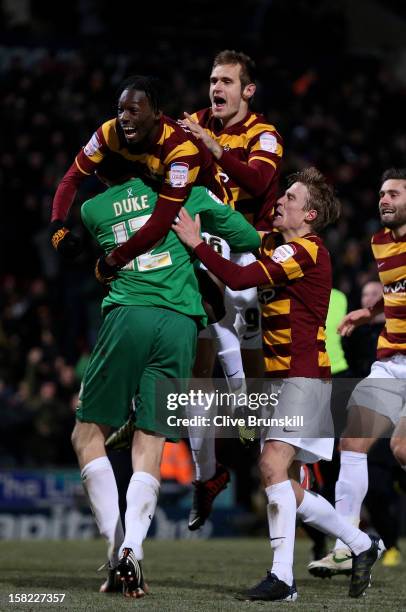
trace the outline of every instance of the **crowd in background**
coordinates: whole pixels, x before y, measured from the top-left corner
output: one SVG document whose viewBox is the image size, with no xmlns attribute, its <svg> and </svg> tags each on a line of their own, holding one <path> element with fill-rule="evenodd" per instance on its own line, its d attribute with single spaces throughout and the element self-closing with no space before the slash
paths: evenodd
<svg viewBox="0 0 406 612">
<path fill-rule="evenodd" d="M 202 41 L 185 35 L 173 46 L 166 30 L 148 46 L 146 34 L 137 48 L 132 50 L 122 21 L 122 39 L 116 39 L 116 48 L 100 43 L 106 32 L 86 12 L 76 17 L 81 27 L 81 35 L 92 38 L 84 48 L 52 39 L 52 45 L 41 45 L 41 32 L 50 37 L 44 15 L 30 25 L 7 26 L 7 45 L 0 48 L 0 188 L 3 218 L 0 228 L 0 461 L 9 465 L 58 465 L 75 464 L 68 437 L 73 426 L 75 401 L 88 354 L 94 344 L 100 320 L 99 306 L 104 290 L 92 276 L 97 252 L 81 225 L 78 205 L 102 188 L 95 177 L 89 179 L 79 193 L 68 223 L 83 239 L 84 253 L 73 263 L 60 261 L 50 245 L 48 229 L 52 199 L 58 184 L 80 147 L 86 144 L 96 127 L 116 113 L 116 90 L 121 80 L 132 73 L 151 73 L 164 76 L 168 93 L 164 111 L 175 118 L 208 105 L 208 78 L 214 53 L 227 47 L 221 37 L 215 38 L 215 29 L 201 26 Z M 315 164 L 334 184 L 343 205 L 341 220 L 325 236 L 334 266 L 334 285 L 347 295 L 350 309 L 359 306 L 361 285 L 377 276 L 369 248 L 370 235 L 378 229 L 377 197 L 382 171 L 391 166 L 405 166 L 406 134 L 400 127 L 406 101 L 406 87 L 397 76 L 393 54 L 356 52 L 346 44 L 346 22 L 338 12 L 328 37 L 324 28 L 319 29 L 326 54 L 317 54 L 310 35 L 305 52 L 299 57 L 279 35 L 278 20 L 289 19 L 278 4 L 281 14 L 263 15 L 257 9 L 250 23 L 259 40 L 232 43 L 232 32 L 228 32 L 228 46 L 253 54 L 259 67 L 259 89 L 254 108 L 263 112 L 284 138 L 283 179 L 290 172 Z M 296 44 L 306 43 L 298 14 L 291 24 L 290 36 L 296 36 Z M 310 3 L 302 1 L 303 18 Z M 75 2 L 81 8 L 93 3 Z"/>
</svg>

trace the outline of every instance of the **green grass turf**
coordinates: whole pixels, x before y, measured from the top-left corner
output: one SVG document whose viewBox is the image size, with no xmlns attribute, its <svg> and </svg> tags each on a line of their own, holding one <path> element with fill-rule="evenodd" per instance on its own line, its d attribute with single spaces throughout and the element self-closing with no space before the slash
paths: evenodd
<svg viewBox="0 0 406 612">
<path fill-rule="evenodd" d="M 378 610 L 389 610 L 393 612 L 406 609 L 406 582 L 404 578 L 404 563 L 396 568 L 384 568 L 379 561 L 373 572 L 373 584 L 366 596 L 357 601 L 348 598 L 348 579 L 344 577 L 323 580 L 311 577 L 306 570 L 310 548 L 309 540 L 299 538 L 296 546 L 295 573 L 299 595 L 296 603 L 238 602 L 233 596 L 236 591 L 253 585 L 262 577 L 270 563 L 271 554 L 269 544 L 265 539 L 256 539 L 159 541 L 154 539 L 146 543 L 144 570 L 152 594 L 143 599 L 131 600 L 117 594 L 99 594 L 98 589 L 104 578 L 104 573 L 97 574 L 95 570 L 104 560 L 105 549 L 103 541 L 23 542 L 3 541 L 0 545 L 0 611 L 15 611 L 54 610 L 74 612 L 79 611 L 112 611 L 117 612 L 135 607 L 139 610 L 168 611 L 237 611 L 243 612 L 260 611 L 271 608 L 275 610 L 290 608 L 298 612 L 363 610 L 367 612 Z M 10 604 L 8 593 L 44 593 L 67 593 L 62 604 Z"/>
</svg>

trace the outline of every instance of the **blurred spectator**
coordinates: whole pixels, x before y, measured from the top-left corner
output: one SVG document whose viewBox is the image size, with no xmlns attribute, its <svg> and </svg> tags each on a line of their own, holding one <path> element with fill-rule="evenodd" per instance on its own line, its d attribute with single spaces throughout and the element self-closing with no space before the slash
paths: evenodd
<svg viewBox="0 0 406 612">
<path fill-rule="evenodd" d="M 345 294 L 334 287 L 331 292 L 330 300 L 326 324 L 326 349 L 330 359 L 331 365 L 331 372 L 333 376 L 339 376 L 343 377 L 347 375 L 348 366 L 342 346 L 341 336 L 337 332 L 337 328 L 342 319 L 347 313 L 347 299 Z"/>
<path fill-rule="evenodd" d="M 378 338 L 384 323 L 384 314 L 382 313 L 374 317 L 370 324 L 361 326 L 355 329 L 351 336 L 343 338 L 343 343 L 352 376 L 356 378 L 363 378 L 369 375 L 372 363 L 376 360 L 376 354 Z M 382 284 L 378 281 L 369 281 L 362 287 L 361 302 L 361 307 L 365 307 L 376 302 L 383 294 Z"/>
</svg>

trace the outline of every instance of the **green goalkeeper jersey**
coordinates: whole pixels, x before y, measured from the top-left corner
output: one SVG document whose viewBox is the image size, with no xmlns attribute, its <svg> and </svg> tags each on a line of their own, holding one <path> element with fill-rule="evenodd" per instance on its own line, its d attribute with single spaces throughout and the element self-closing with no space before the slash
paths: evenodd
<svg viewBox="0 0 406 612">
<path fill-rule="evenodd" d="M 102 304 L 103 311 L 113 305 L 130 305 L 163 307 L 196 318 L 201 326 L 207 325 L 207 318 L 203 307 L 193 264 L 194 257 L 171 230 L 152 250 L 136 258 L 119 271 L 117 278 L 111 283 L 109 292 Z M 107 254 L 125 241 L 148 221 L 153 211 L 157 200 L 157 194 L 141 180 L 137 178 L 109 188 L 104 192 L 85 202 L 81 209 L 82 220 L 90 232 Z M 202 187 L 194 187 L 185 205 L 186 209 L 193 218 L 199 212 L 203 231 L 219 236 L 227 241 L 234 252 L 245 252 L 257 249 L 261 243 L 258 233 L 245 219 L 242 215 L 224 204 L 209 191 Z"/>
</svg>

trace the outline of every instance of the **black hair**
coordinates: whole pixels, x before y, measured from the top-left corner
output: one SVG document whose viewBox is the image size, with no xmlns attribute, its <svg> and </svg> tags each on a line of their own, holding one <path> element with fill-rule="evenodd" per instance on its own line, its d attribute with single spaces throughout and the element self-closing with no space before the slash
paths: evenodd
<svg viewBox="0 0 406 612">
<path fill-rule="evenodd" d="M 163 94 L 161 82 L 158 78 L 149 75 L 145 76 L 141 75 L 134 75 L 125 79 L 120 85 L 117 94 L 118 99 L 125 90 L 135 90 L 144 92 L 154 112 L 157 113 L 162 109 L 162 104 Z"/>
<path fill-rule="evenodd" d="M 103 178 L 112 184 L 119 184 L 127 180 L 134 175 L 135 170 L 134 163 L 126 159 L 121 155 L 113 153 L 108 153 L 96 167 L 95 172 L 100 179 L 104 182 Z"/>
<path fill-rule="evenodd" d="M 396 180 L 406 180 L 406 168 L 389 168 L 382 174 L 381 181 L 383 183 L 387 180 L 393 179 Z"/>
</svg>

